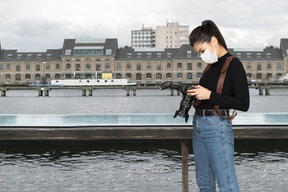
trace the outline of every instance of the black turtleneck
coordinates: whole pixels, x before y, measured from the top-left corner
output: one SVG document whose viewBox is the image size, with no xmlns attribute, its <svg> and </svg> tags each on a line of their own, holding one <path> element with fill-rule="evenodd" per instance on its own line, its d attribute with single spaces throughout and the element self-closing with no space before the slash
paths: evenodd
<svg viewBox="0 0 288 192">
<path fill-rule="evenodd" d="M 217 62 L 213 64 L 210 69 L 206 72 L 200 80 L 199 85 L 200 85 L 212 91 L 211 95 L 209 100 L 202 100 L 198 108 L 203 109 L 213 109 L 215 105 L 219 105 L 220 108 L 225 109 L 234 109 L 243 111 L 247 111 L 249 107 L 249 89 L 248 85 L 245 71 L 241 62 L 238 58 L 233 58 L 229 65 L 223 87 L 222 94 L 217 94 L 216 89 L 221 70 L 227 57 L 231 56 L 230 52 L 226 54 L 219 58 Z"/>
</svg>

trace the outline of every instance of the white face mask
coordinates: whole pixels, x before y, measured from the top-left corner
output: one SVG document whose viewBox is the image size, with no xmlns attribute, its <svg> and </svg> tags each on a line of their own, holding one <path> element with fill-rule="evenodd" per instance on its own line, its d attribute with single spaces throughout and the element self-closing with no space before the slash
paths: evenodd
<svg viewBox="0 0 288 192">
<path fill-rule="evenodd" d="M 202 60 L 206 63 L 210 64 L 214 63 L 218 61 L 218 58 L 215 50 L 212 54 L 208 49 L 200 56 Z"/>
</svg>

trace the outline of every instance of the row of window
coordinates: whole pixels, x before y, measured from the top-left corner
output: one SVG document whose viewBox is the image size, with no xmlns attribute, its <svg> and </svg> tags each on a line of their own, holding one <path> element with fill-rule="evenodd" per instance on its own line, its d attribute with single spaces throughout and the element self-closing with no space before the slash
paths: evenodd
<svg viewBox="0 0 288 192">
<path fill-rule="evenodd" d="M 240 52 L 236 53 L 236 55 L 239 59 L 240 58 L 243 56 L 243 53 L 238 53 Z M 256 53 L 256 57 L 258 58 L 262 58 L 262 53 Z M 251 53 L 246 53 L 246 57 L 249 58 L 251 58 L 252 53 L 251 55 Z M 266 58 L 271 58 L 271 53 L 266 53 Z"/>
<path fill-rule="evenodd" d="M 17 59 L 22 59 L 23 58 L 23 54 L 17 54 Z M 7 59 L 12 59 L 13 55 L 14 54 L 8 54 L 7 57 Z M 27 54 L 26 57 L 27 59 L 31 59 L 32 58 L 32 54 Z M 42 54 L 37 54 L 36 57 L 38 59 L 42 59 Z M 46 58 L 49 59 L 52 57 L 52 54 L 46 54 Z"/>
<path fill-rule="evenodd" d="M 257 65 L 257 70 L 261 70 L 262 69 L 262 65 L 263 64 L 259 63 Z M 267 69 L 272 69 L 272 67 L 271 63 L 268 63 L 267 65 Z M 252 67 L 251 63 L 248 63 L 247 65 L 247 69 L 251 69 Z M 281 69 L 282 67 L 281 63 L 278 63 L 277 65 L 277 69 Z"/>
<path fill-rule="evenodd" d="M 259 80 L 263 78 L 263 75 L 261 73 L 257 73 L 256 75 L 256 79 L 260 79 Z M 267 73 L 266 75 L 266 79 L 272 79 L 273 77 L 274 76 L 270 73 Z M 251 73 L 247 73 L 247 77 L 248 79 L 252 79 L 252 74 Z M 277 79 L 280 79 L 282 76 L 282 74 L 280 73 L 277 74 Z"/>
</svg>

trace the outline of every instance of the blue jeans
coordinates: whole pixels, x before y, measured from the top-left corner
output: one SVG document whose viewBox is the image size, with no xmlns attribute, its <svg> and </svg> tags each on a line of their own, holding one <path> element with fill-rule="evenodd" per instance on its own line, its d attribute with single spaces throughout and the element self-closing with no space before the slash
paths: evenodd
<svg viewBox="0 0 288 192">
<path fill-rule="evenodd" d="M 239 188 L 235 171 L 234 160 L 234 139 L 232 129 L 232 125 L 227 119 L 222 119 L 218 116 L 200 116 L 194 115 L 193 120 L 193 148 L 195 161 L 196 173 L 196 178 L 197 184 L 201 192 L 216 192 L 216 185 L 215 183 L 216 179 L 220 192 L 239 192 Z"/>
</svg>

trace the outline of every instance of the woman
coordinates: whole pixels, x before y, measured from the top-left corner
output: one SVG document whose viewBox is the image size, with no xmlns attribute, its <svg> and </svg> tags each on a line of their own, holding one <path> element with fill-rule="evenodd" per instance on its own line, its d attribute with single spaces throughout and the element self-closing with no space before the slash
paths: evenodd
<svg viewBox="0 0 288 192">
<path fill-rule="evenodd" d="M 221 33 L 215 23 L 209 20 L 202 21 L 202 25 L 195 28 L 190 35 L 190 44 L 200 55 L 203 61 L 207 63 L 209 67 L 203 74 L 198 86 L 188 91 L 188 95 L 193 95 L 198 100 L 195 113 L 193 120 L 193 148 L 195 160 L 197 184 L 201 191 L 209 192 L 216 191 L 215 179 L 221 192 L 237 192 L 239 190 L 234 163 L 234 140 L 231 122 L 227 119 L 220 117 L 214 107 L 218 105 L 220 114 L 229 118 L 229 109 L 235 109 L 243 111 L 247 111 L 249 107 L 249 92 L 246 74 L 241 62 L 236 58 L 232 58 L 227 71 L 223 85 L 222 94 L 219 94 L 217 87 L 218 80 L 220 76 L 221 70 L 227 58 L 232 56 L 227 50 L 225 41 Z"/>
</svg>

